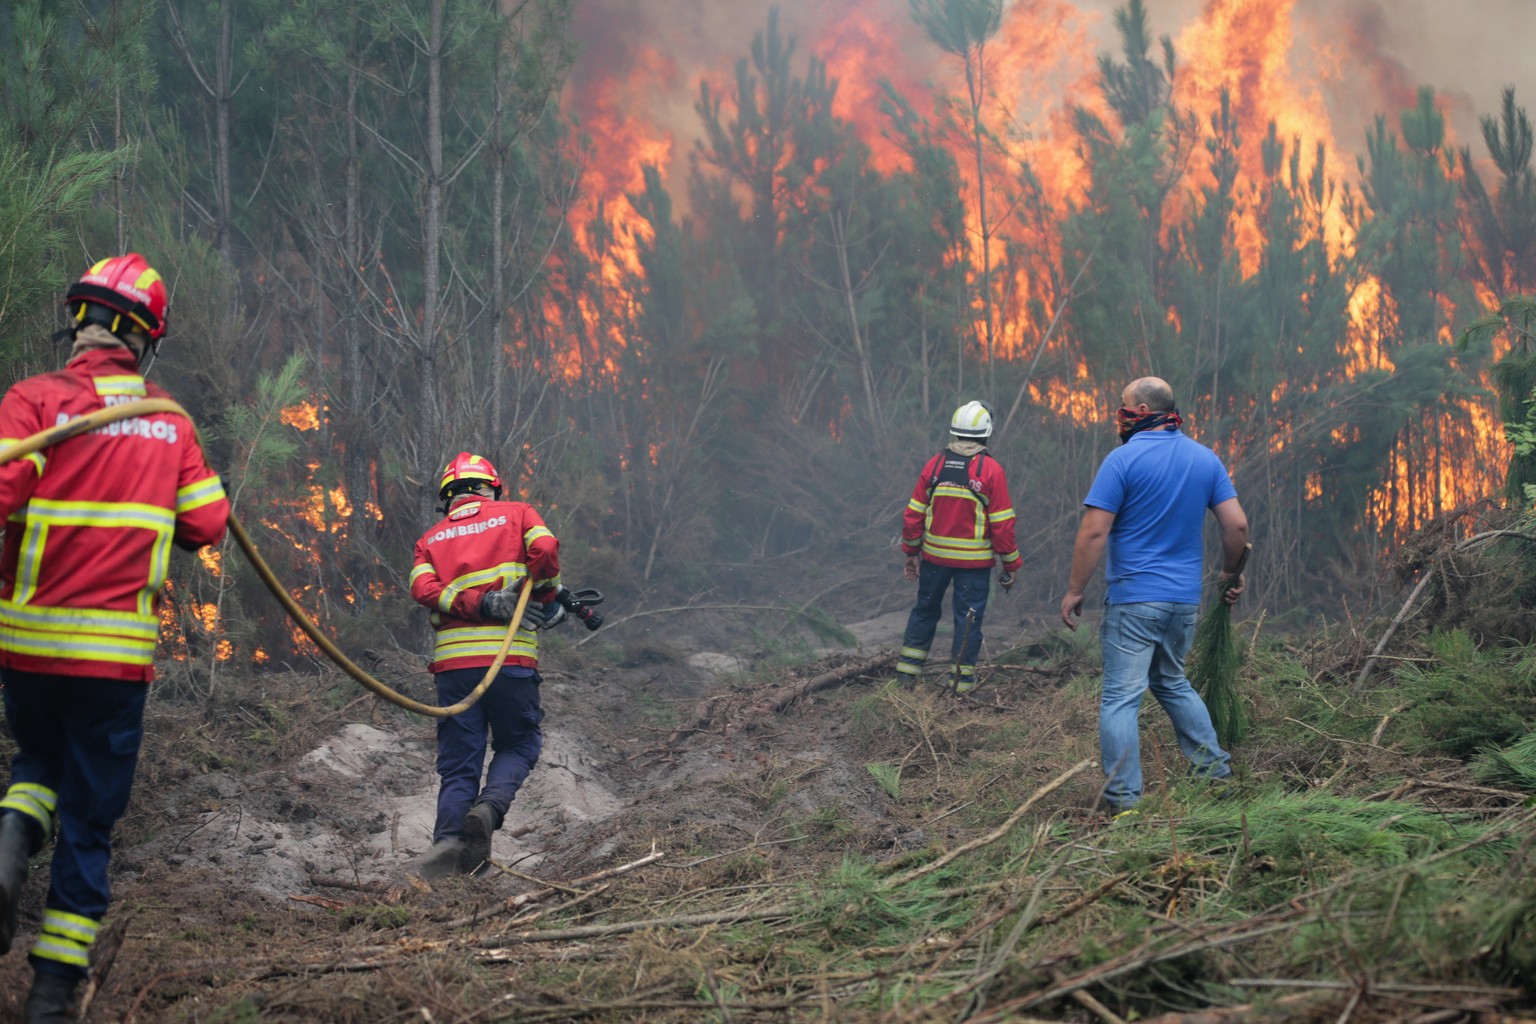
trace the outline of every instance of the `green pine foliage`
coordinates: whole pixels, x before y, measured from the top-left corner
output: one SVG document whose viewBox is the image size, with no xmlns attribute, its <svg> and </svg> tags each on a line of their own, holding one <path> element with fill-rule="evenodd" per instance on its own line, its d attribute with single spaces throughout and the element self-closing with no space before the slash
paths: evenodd
<svg viewBox="0 0 1536 1024">
<path fill-rule="evenodd" d="M 1536 733 L 1529 733 L 1505 747 L 1491 746 L 1482 748 L 1472 760 L 1473 777 L 1488 785 L 1536 793 Z"/>
<path fill-rule="evenodd" d="M 1231 621 L 1231 607 L 1221 596 L 1229 587 L 1224 583 L 1213 606 L 1205 613 L 1197 624 L 1188 656 L 1187 677 L 1207 705 L 1219 742 L 1228 750 L 1245 740 L 1248 730 L 1247 718 L 1237 686 L 1237 678 L 1244 658 L 1234 639 Z"/>
<path fill-rule="evenodd" d="M 1536 712 L 1536 651 L 1529 647 L 1481 649 L 1466 631 L 1430 633 L 1425 642 L 1431 657 L 1426 661 L 1404 663 L 1398 670 L 1389 698 L 1403 707 L 1393 719 L 1391 737 L 1409 751 L 1468 759 L 1489 745 L 1503 745 L 1524 736 Z"/>
</svg>

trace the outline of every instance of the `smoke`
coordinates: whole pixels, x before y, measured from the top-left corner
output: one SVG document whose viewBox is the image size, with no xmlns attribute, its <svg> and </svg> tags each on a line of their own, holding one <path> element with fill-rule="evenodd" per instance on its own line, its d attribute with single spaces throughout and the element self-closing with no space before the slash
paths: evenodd
<svg viewBox="0 0 1536 1024">
<path fill-rule="evenodd" d="M 907 0 L 584 0 L 576 5 L 575 30 L 581 48 L 564 96 L 565 110 L 583 119 L 594 139 L 593 164 L 624 169 L 605 183 L 610 192 L 639 186 L 639 159 L 660 159 L 673 198 L 682 199 L 688 157 L 700 132 L 694 107 L 702 80 L 729 95 L 736 62 L 749 54 L 753 36 L 767 25 L 770 9 L 778 9 L 781 32 L 796 41 L 797 70 L 810 52 L 826 60 L 839 82 L 838 115 L 879 132 L 880 79 L 890 79 L 921 111 L 932 111 L 930 84 L 957 92 L 956 63 L 932 44 L 912 21 Z M 1435 88 L 1456 144 L 1469 144 L 1477 158 L 1485 157 L 1476 118 L 1495 110 L 1502 87 L 1516 86 L 1517 100 L 1536 110 L 1536 73 L 1523 51 L 1536 32 L 1536 5 L 1527 0 L 1474 0 L 1456 5 L 1437 0 L 1283 0 L 1290 36 L 1285 88 L 1314 114 L 1305 124 L 1333 149 L 1332 173 L 1351 176 L 1367 130 L 1378 113 L 1393 127 L 1422 84 Z M 1097 53 L 1119 51 L 1112 16 L 1122 0 L 1011 0 L 1006 16 L 997 97 L 1026 133 L 1051 121 L 1067 101 L 1082 99 L 1082 76 L 1091 74 Z M 1182 51 L 1221 8 L 1238 8 L 1254 0 L 1150 0 L 1152 35 L 1170 35 Z"/>
</svg>

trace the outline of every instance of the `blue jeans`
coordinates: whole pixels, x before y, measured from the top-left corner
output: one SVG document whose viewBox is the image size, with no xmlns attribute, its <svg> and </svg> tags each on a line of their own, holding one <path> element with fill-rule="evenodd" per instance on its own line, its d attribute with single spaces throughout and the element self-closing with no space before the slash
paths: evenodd
<svg viewBox="0 0 1536 1024">
<path fill-rule="evenodd" d="M 479 701 L 457 716 L 437 719 L 437 770 L 440 782 L 433 842 L 460 835 L 465 817 L 475 801 L 485 801 L 494 807 L 498 828 L 517 792 L 539 759 L 542 749 L 540 676 L 533 670 L 504 668 Z M 434 676 L 440 705 L 447 706 L 463 700 L 485 676 L 485 668 L 447 670 Z M 485 763 L 488 731 L 492 753 L 488 768 Z M 486 779 L 481 786 L 482 768 Z"/>
<path fill-rule="evenodd" d="M 1220 748 L 1207 708 L 1184 675 L 1184 660 L 1192 640 L 1198 605 L 1164 602 L 1107 605 L 1101 633 L 1104 676 L 1100 710 L 1101 760 L 1108 779 L 1104 796 L 1111 810 L 1119 812 L 1136 804 L 1142 796 L 1142 773 L 1139 742 L 1139 709 L 1148 688 L 1172 721 L 1179 747 L 1201 777 L 1223 778 L 1231 774 L 1229 754 Z"/>
<path fill-rule="evenodd" d="M 944 593 L 953 585 L 952 603 L 954 626 L 952 645 L 952 660 L 957 667 L 968 668 L 975 665 L 982 642 L 982 626 L 990 590 L 989 568 L 956 568 L 923 560 L 920 565 L 917 602 L 910 613 L 897 666 L 898 673 L 915 678 L 921 674 L 942 613 Z"/>
</svg>

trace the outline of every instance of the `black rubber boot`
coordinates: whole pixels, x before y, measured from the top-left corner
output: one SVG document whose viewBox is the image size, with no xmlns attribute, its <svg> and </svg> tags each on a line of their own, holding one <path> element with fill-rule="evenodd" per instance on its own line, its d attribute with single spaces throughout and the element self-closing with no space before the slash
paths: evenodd
<svg viewBox="0 0 1536 1024">
<path fill-rule="evenodd" d="M 435 880 L 459 873 L 464 845 L 464 841 L 457 837 L 449 837 L 438 841 L 424 854 L 411 864 L 407 870 L 411 873 L 425 880 Z"/>
<path fill-rule="evenodd" d="M 487 802 L 477 802 L 472 806 L 465 819 L 463 826 L 464 847 L 461 855 L 460 870 L 464 873 L 471 873 L 490 860 L 493 834 L 499 826 L 495 809 Z"/>
<path fill-rule="evenodd" d="M 67 976 L 37 971 L 23 1011 L 23 1024 L 56 1024 L 75 1021 L 74 1008 L 76 991 L 82 979 L 76 976 Z"/>
<path fill-rule="evenodd" d="M 0 954 L 6 953 L 11 949 L 16 927 L 17 907 L 28 872 L 28 860 L 32 850 L 31 838 L 26 817 L 21 813 L 12 811 L 0 815 Z"/>
</svg>

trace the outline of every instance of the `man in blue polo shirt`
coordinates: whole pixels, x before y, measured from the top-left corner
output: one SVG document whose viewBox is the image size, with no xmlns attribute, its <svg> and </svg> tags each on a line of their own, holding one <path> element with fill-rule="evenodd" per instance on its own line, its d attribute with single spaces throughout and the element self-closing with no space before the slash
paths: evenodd
<svg viewBox="0 0 1536 1024">
<path fill-rule="evenodd" d="M 1185 677 L 1184 662 L 1194 632 L 1203 575 L 1202 531 L 1206 509 L 1213 511 L 1220 529 L 1224 563 L 1221 579 L 1231 579 L 1248 541 L 1248 523 L 1224 466 L 1211 450 L 1183 434 L 1171 387 L 1161 378 L 1144 377 L 1125 387 L 1117 417 L 1122 446 L 1105 457 L 1090 490 L 1075 544 L 1068 588 L 1059 608 L 1063 623 L 1075 631 L 1087 585 L 1107 547 L 1107 592 L 1102 634 L 1104 678 L 1100 709 L 1101 758 L 1108 779 L 1103 797 L 1113 815 L 1130 810 L 1143 795 L 1139 740 L 1139 707 L 1149 687 L 1172 721 L 1181 750 L 1204 778 L 1224 778 L 1230 775 L 1230 755 L 1220 748 L 1207 707 Z M 1246 581 L 1240 576 L 1224 597 L 1231 604 L 1242 594 Z"/>
</svg>

